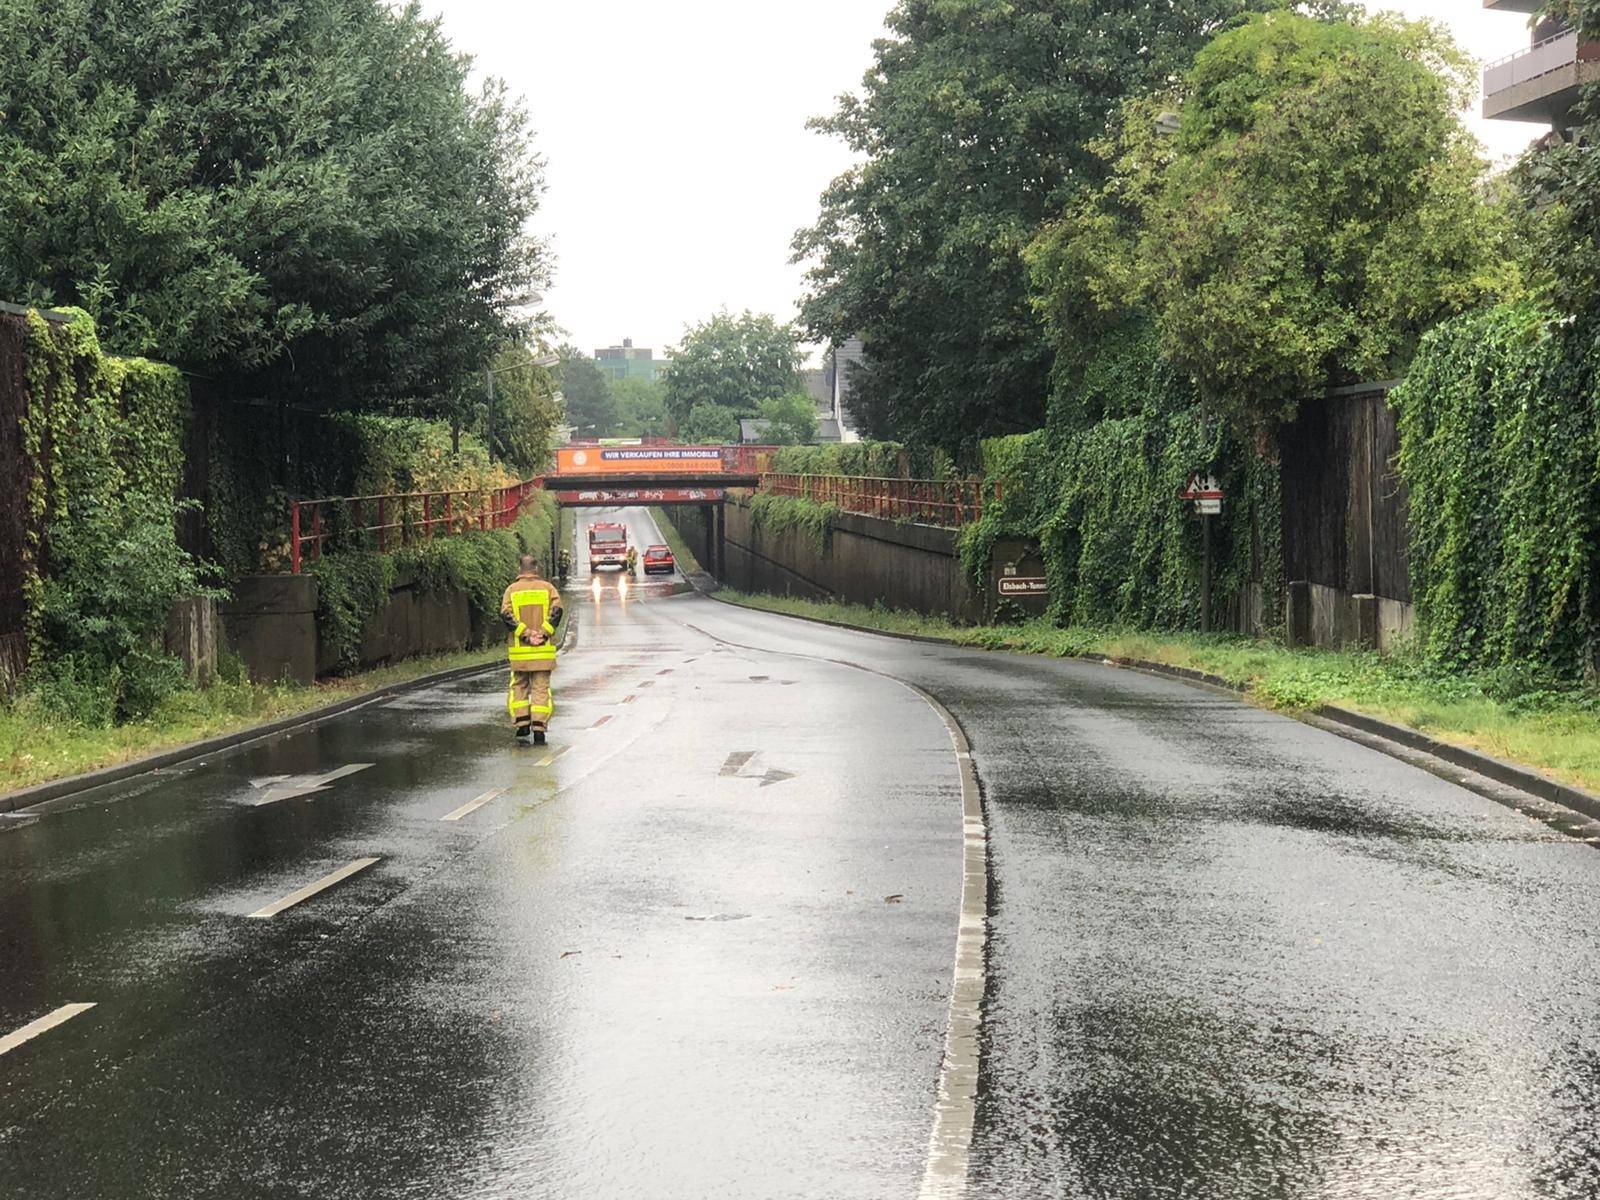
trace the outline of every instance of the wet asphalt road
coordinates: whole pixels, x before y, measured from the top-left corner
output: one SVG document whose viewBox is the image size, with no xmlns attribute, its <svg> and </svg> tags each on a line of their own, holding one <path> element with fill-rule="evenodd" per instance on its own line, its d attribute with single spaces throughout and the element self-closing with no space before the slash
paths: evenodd
<svg viewBox="0 0 1600 1200">
<path fill-rule="evenodd" d="M 1600 1197 L 1600 860 L 1594 848 L 1469 791 L 1341 738 L 1184 685 L 1102 667 L 894 641 L 730 608 L 656 583 L 619 591 L 609 577 L 597 602 L 580 578 L 567 593 L 581 628 L 556 677 L 556 732 L 542 750 L 511 744 L 499 673 L 411 695 L 217 760 L 117 786 L 0 828 L 0 1037 L 71 1001 L 97 1006 L 0 1056 L 0 1197 L 914 1197 L 924 1163 L 944 1034 L 961 880 L 960 789 L 949 734 L 932 708 L 881 671 L 938 695 L 969 734 L 987 802 L 992 893 L 982 1071 L 969 1195 L 989 1197 Z M 270 918 L 255 914 L 334 870 L 373 857 L 376 863 Z M 657 541 L 644 513 L 628 512 L 637 539 Z"/>
</svg>

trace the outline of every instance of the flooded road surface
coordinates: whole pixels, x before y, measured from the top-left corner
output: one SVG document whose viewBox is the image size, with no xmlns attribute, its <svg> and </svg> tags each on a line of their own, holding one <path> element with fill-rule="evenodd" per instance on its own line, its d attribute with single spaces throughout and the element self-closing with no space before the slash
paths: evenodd
<svg viewBox="0 0 1600 1200">
<path fill-rule="evenodd" d="M 1600 852 L 1558 829 L 1337 736 L 1177 682 L 1089 664 L 925 646 L 700 604 L 685 619 L 733 643 L 859 662 L 921 684 L 953 709 L 969 735 L 985 792 L 993 879 L 982 1078 L 969 1194 L 987 1197 L 1397 1197 L 1585 1200 L 1600 1194 Z"/>
<path fill-rule="evenodd" d="M 0 1197 L 917 1197 L 938 1098 L 962 885 L 962 783 L 945 721 L 904 680 L 940 699 L 965 729 L 986 797 L 992 885 L 970 1197 L 1586 1198 L 1600 1195 L 1600 853 L 1556 828 L 1349 741 L 1185 685 L 1110 668 L 896 641 L 755 613 L 674 592 L 679 582 L 578 578 L 566 590 L 580 633 L 556 675 L 556 725 L 546 748 L 512 743 L 499 672 L 423 691 L 215 760 L 127 782 L 0 826 Z M 646 513 L 627 511 L 635 540 L 660 541 Z"/>
<path fill-rule="evenodd" d="M 517 746 L 507 723 L 502 672 L 418 693 L 190 770 L 119 786 L 0 831 L 0 1038 L 70 1003 L 95 1005 L 0 1056 L 0 1195 L 8 1197 L 874 1197 L 915 1194 L 923 1168 L 945 1026 L 961 879 L 961 806 L 953 746 L 940 717 L 907 688 L 845 667 L 731 649 L 666 617 L 668 584 L 637 589 L 623 602 L 610 579 L 598 603 L 582 585 L 567 589 L 580 632 L 556 673 L 556 719 L 548 747 Z M 378 861 L 269 917 L 255 915 L 353 863 Z"/>
</svg>

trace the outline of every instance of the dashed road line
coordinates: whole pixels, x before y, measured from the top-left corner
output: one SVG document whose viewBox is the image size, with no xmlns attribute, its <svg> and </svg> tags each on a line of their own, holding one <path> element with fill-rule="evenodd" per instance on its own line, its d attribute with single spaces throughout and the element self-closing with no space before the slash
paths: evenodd
<svg viewBox="0 0 1600 1200">
<path fill-rule="evenodd" d="M 34 1038 L 58 1026 L 95 1006 L 94 1002 L 66 1004 L 24 1026 L 0 1039 L 0 1057 Z"/>
<path fill-rule="evenodd" d="M 634 702 L 638 696 L 629 694 L 617 703 L 622 704 L 628 704 Z"/>
<path fill-rule="evenodd" d="M 247 915 L 253 919 L 265 919 L 273 917 L 285 910 L 306 900 L 379 862 L 379 857 L 365 857 L 354 861 L 267 906 Z"/>
<path fill-rule="evenodd" d="M 608 714 L 602 716 L 589 727 L 591 729 L 597 729 L 605 725 L 613 719 L 613 715 Z"/>
<path fill-rule="evenodd" d="M 492 801 L 505 793 L 506 788 L 495 788 L 486 792 L 439 819 L 443 822 L 456 822 Z"/>
<path fill-rule="evenodd" d="M 536 767 L 547 767 L 551 765 L 558 759 L 570 751 L 571 746 L 564 746 L 551 752 L 536 763 Z"/>
</svg>

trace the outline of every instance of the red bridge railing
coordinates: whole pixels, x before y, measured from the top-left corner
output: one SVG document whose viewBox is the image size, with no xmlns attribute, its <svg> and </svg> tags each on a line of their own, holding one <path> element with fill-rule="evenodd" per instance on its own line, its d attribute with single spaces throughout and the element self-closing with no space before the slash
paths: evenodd
<svg viewBox="0 0 1600 1200">
<path fill-rule="evenodd" d="M 834 504 L 845 512 L 954 528 L 977 520 L 982 516 L 985 488 L 982 480 L 941 480 L 771 473 L 761 475 L 761 492 L 807 499 L 822 504 Z"/>
<path fill-rule="evenodd" d="M 326 545 L 333 541 L 376 547 L 381 553 L 408 545 L 415 541 L 477 530 L 504 529 L 515 523 L 528 496 L 543 485 L 541 480 L 530 480 L 498 489 L 421 492 L 292 501 L 291 512 L 290 553 L 291 572 L 299 575 L 304 561 L 320 559 Z"/>
</svg>

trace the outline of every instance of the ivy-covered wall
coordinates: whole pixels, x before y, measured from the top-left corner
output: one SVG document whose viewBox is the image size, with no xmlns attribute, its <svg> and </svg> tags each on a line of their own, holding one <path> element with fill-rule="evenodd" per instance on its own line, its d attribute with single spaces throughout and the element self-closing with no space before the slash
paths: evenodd
<svg viewBox="0 0 1600 1200">
<path fill-rule="evenodd" d="M 1283 621 L 1281 522 L 1278 465 L 1270 447 L 1246 443 L 1200 413 L 1190 388 L 1163 366 L 1149 333 L 1138 330 L 1109 339 L 1098 355 L 1054 397 L 1046 430 L 986 441 L 982 450 L 989 493 L 999 484 L 1000 500 L 987 502 L 983 519 L 962 533 L 963 560 L 976 579 L 987 569 L 990 548 L 999 537 L 1039 538 L 1050 584 L 1052 618 L 1064 624 L 1120 625 L 1167 629 L 1197 628 L 1200 623 L 1201 523 L 1179 494 L 1190 473 L 1211 471 L 1229 495 L 1224 514 L 1213 521 L 1213 625 L 1267 631 L 1280 628 Z"/>
<path fill-rule="evenodd" d="M 1596 670 L 1600 613 L 1600 347 L 1584 332 L 1538 304 L 1526 301 L 1462 316 L 1427 334 L 1404 383 L 1392 393 L 1401 435 L 1400 469 L 1409 489 L 1413 538 L 1411 566 L 1420 646 L 1431 659 L 1449 667 L 1509 667 L 1577 679 Z"/>
<path fill-rule="evenodd" d="M 161 652 L 161 634 L 174 601 L 201 592 L 194 560 L 177 545 L 174 519 L 189 393 L 177 370 L 140 359 L 118 359 L 102 353 L 91 318 L 75 311 L 67 323 L 48 322 L 35 313 L 27 317 L 26 396 L 20 423 L 28 471 L 22 573 L 32 677 L 78 717 L 92 724 L 141 715 L 184 682 L 181 664 Z"/>
</svg>

